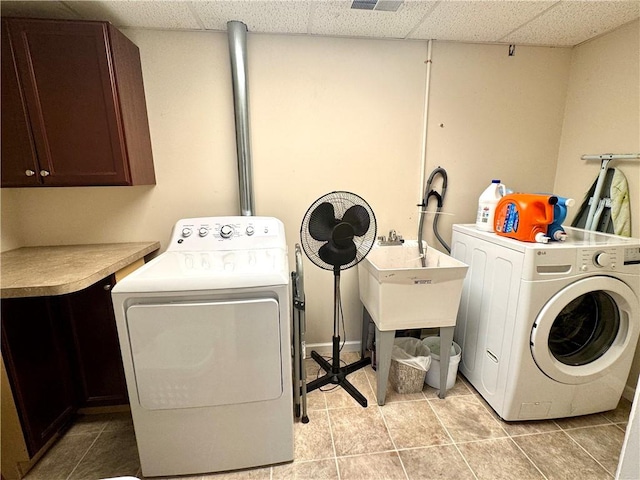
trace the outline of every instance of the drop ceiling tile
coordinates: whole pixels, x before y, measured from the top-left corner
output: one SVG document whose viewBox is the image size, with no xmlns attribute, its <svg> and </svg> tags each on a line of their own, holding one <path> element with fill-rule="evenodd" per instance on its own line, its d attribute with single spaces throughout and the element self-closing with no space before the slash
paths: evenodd
<svg viewBox="0 0 640 480">
<path fill-rule="evenodd" d="M 600 35 L 640 16 L 640 0 L 406 0 L 397 12 L 350 10 L 352 0 L 180 0 L 158 1 L 107 0 L 83 1 L 0 1 L 2 15 L 46 18 L 108 20 L 117 26 L 193 30 L 209 29 L 225 31 L 228 20 L 239 20 L 246 23 L 250 31 L 257 32 L 388 38 L 440 39 L 445 40 L 567 46 L 575 45 Z"/>
<path fill-rule="evenodd" d="M 400 8 L 395 12 L 371 10 L 351 10 L 352 0 L 329 0 L 316 3 L 311 18 L 309 33 L 318 35 L 353 36 L 388 38 L 405 38 L 427 13 L 436 5 L 438 1 L 406 0 Z"/>
<path fill-rule="evenodd" d="M 80 19 L 79 15 L 65 6 L 64 2 L 54 1 L 33 1 L 29 2 L 11 1 L 0 1 L 0 8 L 2 16 L 19 16 L 33 18 L 66 19 Z"/>
<path fill-rule="evenodd" d="M 629 1 L 606 1 L 583 0 L 579 1 L 562 1 L 539 17 L 503 38 L 503 41 L 511 43 L 534 43 L 548 45 L 573 46 L 611 30 L 636 18 L 640 15 L 640 4 L 639 0 Z"/>
<path fill-rule="evenodd" d="M 202 28 L 190 10 L 187 2 L 121 0 L 123 1 L 73 1 L 67 2 L 68 6 L 79 13 L 84 19 L 108 21 L 119 27 L 157 28 L 162 29 L 198 29 Z"/>
<path fill-rule="evenodd" d="M 198 1 L 190 2 L 194 11 L 208 30 L 226 30 L 226 22 L 233 20 L 241 21 L 246 24 L 249 32 L 270 33 L 287 33 L 306 34 L 311 7 L 313 0 L 216 0 L 214 1 Z"/>
<path fill-rule="evenodd" d="M 432 39 L 477 42 L 493 42 L 499 40 L 519 26 L 530 20 L 552 6 L 557 1 L 456 1 L 441 1 L 433 11 L 412 33 L 409 37 L 419 39 Z"/>
</svg>

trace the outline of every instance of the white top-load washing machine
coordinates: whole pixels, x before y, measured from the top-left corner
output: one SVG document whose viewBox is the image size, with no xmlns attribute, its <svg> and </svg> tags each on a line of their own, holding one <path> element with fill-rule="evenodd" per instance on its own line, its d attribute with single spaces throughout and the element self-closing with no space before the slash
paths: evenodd
<svg viewBox="0 0 640 480">
<path fill-rule="evenodd" d="M 283 222 L 270 217 L 211 217 L 179 220 L 175 225 L 167 251 L 122 280 L 113 288 L 113 301 L 142 471 L 144 477 L 214 472 L 293 461 L 293 419 L 290 332 L 290 278 Z"/>
<path fill-rule="evenodd" d="M 567 241 L 544 244 L 522 242 L 478 230 L 472 225 L 453 225 L 452 256 L 470 265 L 463 289 L 454 340 L 462 347 L 460 370 L 499 415 L 506 420 L 521 420 L 570 417 L 609 410 L 616 407 L 624 389 L 638 340 L 640 328 L 640 240 L 567 227 Z"/>
</svg>

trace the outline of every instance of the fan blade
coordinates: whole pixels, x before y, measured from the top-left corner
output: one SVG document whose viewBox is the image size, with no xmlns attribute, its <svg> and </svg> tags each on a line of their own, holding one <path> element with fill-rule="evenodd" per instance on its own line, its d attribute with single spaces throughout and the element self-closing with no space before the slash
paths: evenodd
<svg viewBox="0 0 640 480">
<path fill-rule="evenodd" d="M 327 243 L 320 247 L 318 254 L 321 260 L 336 267 L 348 264 L 356 258 L 357 252 L 355 244 L 351 241 L 349 246 L 343 248 L 339 248 L 335 245 L 331 243 Z"/>
<path fill-rule="evenodd" d="M 308 229 L 312 238 L 319 241 L 327 241 L 331 239 L 332 231 L 336 223 L 334 207 L 331 203 L 323 202 L 314 209 L 314 210 L 310 215 Z"/>
<path fill-rule="evenodd" d="M 370 217 L 368 212 L 362 205 L 355 205 L 347 209 L 341 221 L 349 223 L 353 228 L 355 236 L 363 236 L 369 228 L 370 224 Z"/>
</svg>

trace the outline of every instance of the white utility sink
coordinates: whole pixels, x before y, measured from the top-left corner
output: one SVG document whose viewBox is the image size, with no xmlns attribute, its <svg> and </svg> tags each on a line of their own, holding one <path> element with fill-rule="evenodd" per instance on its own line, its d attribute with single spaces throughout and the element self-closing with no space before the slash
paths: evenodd
<svg viewBox="0 0 640 480">
<path fill-rule="evenodd" d="M 369 253 L 358 266 L 360 299 L 380 331 L 455 326 L 464 278 L 468 269 L 467 265 L 447 255 L 425 245 L 426 253 L 426 267 L 422 266 L 417 241 L 406 241 L 403 245 L 383 246 L 375 245 Z"/>
</svg>

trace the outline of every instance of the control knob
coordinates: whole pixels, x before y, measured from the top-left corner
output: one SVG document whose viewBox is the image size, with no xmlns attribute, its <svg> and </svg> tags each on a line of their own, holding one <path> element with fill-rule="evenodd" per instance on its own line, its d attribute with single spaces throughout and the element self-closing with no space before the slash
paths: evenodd
<svg viewBox="0 0 640 480">
<path fill-rule="evenodd" d="M 220 228 L 220 235 L 221 237 L 226 239 L 231 237 L 233 233 L 233 228 L 229 225 L 225 225 Z"/>
<path fill-rule="evenodd" d="M 204 227 L 200 227 L 198 231 L 199 236 L 201 237 L 205 237 L 208 233 L 209 230 L 208 229 Z"/>
<path fill-rule="evenodd" d="M 246 235 L 248 236 L 252 236 L 255 232 L 254 227 L 252 226 L 247 226 L 246 229 Z"/>
<path fill-rule="evenodd" d="M 189 237 L 192 233 L 192 232 L 191 228 L 183 228 L 181 233 L 182 237 Z"/>
<path fill-rule="evenodd" d="M 609 254 L 605 252 L 598 252 L 594 257 L 594 264 L 597 266 L 602 267 L 606 267 L 610 266 L 611 262 L 611 259 Z"/>
</svg>

